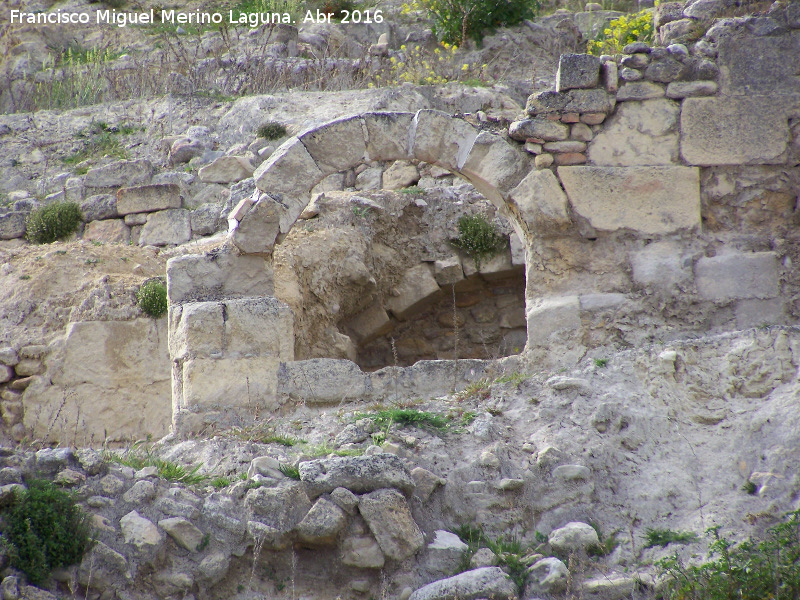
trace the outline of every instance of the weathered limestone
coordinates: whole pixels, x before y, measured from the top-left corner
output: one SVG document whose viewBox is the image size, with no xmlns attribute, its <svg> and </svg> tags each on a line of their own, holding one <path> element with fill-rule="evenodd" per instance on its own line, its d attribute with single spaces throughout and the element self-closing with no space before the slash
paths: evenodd
<svg viewBox="0 0 800 600">
<path fill-rule="evenodd" d="M 7 240 L 19 238 L 24 236 L 26 231 L 26 222 L 28 213 L 20 211 L 14 211 L 3 214 L 0 214 L 0 240 Z"/>
<path fill-rule="evenodd" d="M 573 331 L 581 327 L 579 296 L 565 296 L 538 299 L 529 305 L 526 310 L 526 316 L 529 346 L 546 346 L 550 343 L 550 339 L 553 334 Z"/>
<path fill-rule="evenodd" d="M 420 176 L 416 166 L 407 161 L 396 161 L 383 172 L 383 188 L 393 190 L 405 188 L 415 184 L 419 181 Z"/>
<path fill-rule="evenodd" d="M 711 98 L 688 98 L 683 102 L 681 114 L 681 155 L 688 163 L 702 166 L 746 164 L 772 164 L 782 162 L 781 155 L 786 151 L 789 139 L 788 120 L 789 103 L 778 97 L 759 96 L 753 97 L 740 97 L 720 96 Z"/>
<path fill-rule="evenodd" d="M 204 534 L 188 520 L 182 517 L 173 517 L 158 521 L 158 526 L 164 530 L 178 545 L 191 552 L 195 552 L 203 541 Z"/>
<path fill-rule="evenodd" d="M 330 492 L 339 487 L 343 487 L 357 493 L 369 492 L 383 488 L 397 488 L 409 494 L 414 488 L 414 481 L 400 458 L 392 454 L 382 453 L 372 456 L 336 457 L 303 462 L 299 466 L 301 480 L 305 483 L 307 492 L 313 497 Z"/>
<path fill-rule="evenodd" d="M 80 434 L 88 439 L 103 440 L 135 439 L 149 433 L 155 437 L 167 434 L 170 410 L 167 400 L 169 396 L 169 373 L 166 321 L 141 318 L 131 321 L 101 321 L 69 323 L 63 345 L 63 350 L 47 359 L 52 375 L 40 377 L 26 389 L 23 398 L 25 406 L 25 426 L 39 436 L 46 434 L 62 436 L 61 443 L 75 443 L 71 437 L 76 422 L 81 424 Z M 60 408 L 65 396 L 64 390 L 69 390 L 64 406 Z M 120 404 L 128 409 L 120 412 Z"/>
<path fill-rule="evenodd" d="M 587 219 L 592 227 L 601 230 L 612 231 L 620 229 L 630 229 L 647 234 L 660 234 L 700 226 L 699 169 L 678 166 L 666 167 L 594 167 L 572 166 L 558 168 L 558 174 L 570 200 L 574 211 Z"/>
<path fill-rule="evenodd" d="M 160 546 L 163 542 L 163 537 L 157 526 L 134 510 L 124 516 L 120 520 L 120 524 L 126 543 L 132 544 L 141 550 L 150 547 Z"/>
<path fill-rule="evenodd" d="M 359 504 L 359 512 L 364 518 L 385 556 L 393 560 L 401 561 L 412 556 L 424 547 L 424 538 L 418 526 L 414 520 L 407 502 L 403 495 L 393 489 L 380 489 L 360 497 Z"/>
<path fill-rule="evenodd" d="M 348 323 L 347 328 L 351 335 L 358 343 L 366 343 L 391 331 L 393 326 L 389 317 L 386 311 L 380 303 L 374 303 L 355 317 Z M 440 285 L 445 285 L 437 275 L 436 280 Z M 461 271 L 461 265 L 458 261 L 458 270 Z M 460 278 L 463 279 L 463 271 Z"/>
<path fill-rule="evenodd" d="M 689 283 L 692 277 L 690 258 L 682 256 L 682 248 L 676 243 L 667 241 L 651 243 L 631 256 L 631 262 L 633 273 L 633 279 L 635 283 L 666 292 L 674 292 Z"/>
<path fill-rule="evenodd" d="M 363 397 L 366 393 L 367 377 L 354 362 L 348 360 L 328 359 L 312 359 L 303 361 L 281 363 L 277 375 L 277 397 L 298 400 L 311 404 L 325 404 L 338 403 Z"/>
<path fill-rule="evenodd" d="M 147 160 L 142 159 L 133 161 L 121 161 L 100 167 L 89 169 L 84 178 L 84 186 L 90 188 L 103 188 L 112 187 L 135 186 L 147 184 L 151 180 L 154 170 L 153 165 Z"/>
<path fill-rule="evenodd" d="M 360 117 L 350 117 L 329 122 L 324 125 L 298 135 L 298 137 L 319 169 L 326 175 L 348 168 L 363 161 L 366 153 L 365 125 Z"/>
<path fill-rule="evenodd" d="M 499 208 L 504 206 L 504 198 L 502 192 L 517 184 L 523 176 L 527 165 L 520 152 L 501 137 L 487 132 L 482 132 L 477 137 L 460 172 L 491 202 Z"/>
<path fill-rule="evenodd" d="M 476 600 L 485 598 L 492 600 L 504 600 L 517 597 L 517 589 L 510 577 L 498 567 L 484 567 L 465 572 L 450 578 L 436 581 L 420 588 L 411 594 L 409 600 L 448 600 L 455 597 L 461 600 Z"/>
<path fill-rule="evenodd" d="M 253 176 L 259 190 L 266 192 L 282 202 L 287 207 L 280 219 L 281 232 L 287 233 L 309 201 L 309 192 L 327 173 L 322 171 L 304 145 L 298 138 L 291 138 L 280 147 L 264 162 L 256 170 Z"/>
<path fill-rule="evenodd" d="M 177 408 L 192 408 L 214 406 L 266 407 L 276 403 L 277 372 L 280 362 L 293 360 L 293 317 L 288 307 L 272 297 L 263 297 L 215 302 L 189 303 L 170 307 L 170 345 L 173 364 L 173 393 L 177 392 Z"/>
<path fill-rule="evenodd" d="M 337 534 L 343 529 L 347 521 L 344 511 L 331 501 L 320 497 L 298 525 L 296 529 L 300 540 L 311 545 L 331 545 L 335 543 Z"/>
<path fill-rule="evenodd" d="M 157 212 L 150 214 L 140 233 L 139 240 L 139 246 L 151 245 L 158 246 L 183 244 L 191 239 L 191 227 L 190 212 L 184 209 L 171 209 Z"/>
<path fill-rule="evenodd" d="M 569 571 L 564 563 L 556 557 L 548 557 L 540 560 L 533 564 L 528 570 L 525 587 L 525 598 L 533 598 L 540 594 L 545 594 L 558 593 L 566 588 L 569 577 Z"/>
<path fill-rule="evenodd" d="M 593 88 L 597 86 L 599 82 L 600 68 L 600 58 L 587 54 L 562 54 L 560 57 L 558 67 L 556 74 L 556 92 L 562 92 L 572 89 Z"/>
<path fill-rule="evenodd" d="M 385 562 L 385 558 L 377 541 L 373 538 L 369 536 L 356 536 L 346 538 L 342 541 L 341 548 L 341 560 L 344 565 L 362 568 L 369 568 L 378 569 L 383 568 Z"/>
<path fill-rule="evenodd" d="M 553 172 L 549 170 L 532 170 L 509 194 L 509 202 L 515 206 L 530 231 L 539 234 L 546 233 L 563 228 L 571 223 L 567 210 L 568 206 L 567 198 Z"/>
<path fill-rule="evenodd" d="M 281 222 L 286 212 L 285 207 L 266 194 L 262 194 L 257 204 L 250 198 L 243 199 L 230 214 L 228 218 L 231 241 L 244 254 L 271 253 L 277 237 L 281 230 Z"/>
<path fill-rule="evenodd" d="M 453 170 L 459 170 L 466 160 L 478 133 L 474 127 L 465 121 L 456 119 L 445 113 L 433 110 L 421 110 L 415 115 L 412 125 L 412 143 L 411 152 L 415 158 Z"/>
<path fill-rule="evenodd" d="M 367 147 L 367 153 L 370 160 L 398 160 L 411 158 L 410 147 L 411 138 L 410 134 L 415 117 L 413 113 L 374 112 L 363 114 L 363 121 L 367 129 L 368 138 Z"/>
<path fill-rule="evenodd" d="M 301 483 L 295 482 L 291 484 L 274 488 L 261 487 L 247 491 L 244 504 L 253 514 L 253 520 L 248 523 L 251 535 L 256 538 L 262 537 L 266 547 L 274 549 L 283 549 L 289 544 L 291 531 L 306 517 L 312 506 L 306 494 Z"/>
<path fill-rule="evenodd" d="M 780 292 L 778 270 L 778 263 L 774 252 L 759 252 L 750 254 L 738 253 L 725 254 L 713 257 L 704 257 L 698 260 L 695 267 L 695 279 L 698 291 L 702 298 L 718 301 L 723 300 L 752 298 L 765 299 L 774 297 Z"/>
<path fill-rule="evenodd" d="M 240 156 L 223 156 L 216 159 L 210 164 L 203 167 L 199 170 L 198 175 L 201 181 L 205 183 L 233 183 L 252 176 L 254 172 L 253 166 L 247 158 Z"/>
<path fill-rule="evenodd" d="M 677 128 L 680 112 L 680 105 L 676 102 L 662 98 L 640 102 L 627 102 L 621 105 L 589 145 L 588 157 L 596 166 L 667 165 L 676 163 L 678 159 L 679 142 Z"/>
<path fill-rule="evenodd" d="M 130 228 L 126 225 L 122 219 L 109 219 L 101 221 L 93 221 L 87 224 L 84 230 L 83 239 L 89 241 L 96 241 L 114 243 L 128 243 L 130 240 Z"/>
<path fill-rule="evenodd" d="M 599 545 L 599 539 L 597 533 L 594 528 L 587 524 L 579 522 L 570 522 L 563 527 L 553 530 L 548 537 L 548 541 L 552 549 L 561 554 L 567 555 L 573 552 L 586 552 L 590 547 Z"/>
<path fill-rule="evenodd" d="M 217 252 L 201 255 L 186 255 L 170 259 L 167 263 L 167 277 L 168 299 L 171 304 L 177 304 L 182 302 L 216 300 L 226 298 L 240 298 L 272 295 L 274 291 L 272 264 L 261 256 L 241 255 L 234 252 Z"/>
<path fill-rule="evenodd" d="M 440 290 L 428 264 L 424 263 L 406 270 L 397 289 L 397 295 L 389 299 L 386 303 L 386 307 L 399 319 L 403 320 L 425 306 L 434 299 Z"/>
<path fill-rule="evenodd" d="M 176 209 L 181 207 L 181 198 L 180 189 L 177 184 L 153 184 L 122 188 L 117 192 L 116 203 L 116 213 L 121 216 L 129 214 L 152 212 L 168 209 Z"/>
</svg>

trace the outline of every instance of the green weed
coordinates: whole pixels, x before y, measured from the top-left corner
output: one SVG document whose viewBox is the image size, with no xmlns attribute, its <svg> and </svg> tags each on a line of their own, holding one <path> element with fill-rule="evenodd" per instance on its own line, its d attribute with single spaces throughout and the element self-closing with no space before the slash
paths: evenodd
<svg viewBox="0 0 800 600">
<path fill-rule="evenodd" d="M 284 464 L 279 465 L 279 469 L 286 477 L 300 481 L 300 473 L 298 467 Z"/>
<path fill-rule="evenodd" d="M 446 430 L 449 425 L 449 420 L 445 417 L 430 412 L 413 409 L 399 408 L 382 410 L 372 413 L 359 413 L 355 415 L 356 419 L 366 418 L 371 419 L 378 427 L 389 427 L 393 424 L 400 426 L 411 426 L 432 429 L 442 431 Z"/>
<path fill-rule="evenodd" d="M 495 256 L 505 249 L 508 243 L 506 237 L 497 232 L 496 228 L 481 215 L 463 215 L 458 222 L 459 236 L 451 241 L 452 245 L 462 250 L 473 258 L 476 270 L 480 270 L 481 263 L 485 260 Z"/>
<path fill-rule="evenodd" d="M 532 549 L 528 546 L 523 546 L 522 542 L 515 535 L 503 536 L 493 539 L 486 536 L 482 528 L 466 524 L 458 527 L 453 531 L 469 547 L 462 558 L 461 567 L 467 567 L 463 570 L 468 569 L 471 556 L 480 548 L 488 548 L 497 556 L 499 565 L 505 570 L 517 586 L 521 597 L 524 587 L 528 566 L 523 560 L 524 556 Z"/>
<path fill-rule="evenodd" d="M 137 303 L 141 310 L 149 316 L 155 319 L 162 317 L 167 311 L 168 306 L 166 285 L 160 279 L 156 278 L 145 282 L 136 293 Z"/>
<path fill-rule="evenodd" d="M 651 528 L 647 528 L 645 534 L 645 548 L 649 548 L 657 546 L 665 547 L 671 543 L 687 544 L 693 542 L 697 539 L 697 535 L 691 532 L 680 532 L 667 529 Z"/>
</svg>

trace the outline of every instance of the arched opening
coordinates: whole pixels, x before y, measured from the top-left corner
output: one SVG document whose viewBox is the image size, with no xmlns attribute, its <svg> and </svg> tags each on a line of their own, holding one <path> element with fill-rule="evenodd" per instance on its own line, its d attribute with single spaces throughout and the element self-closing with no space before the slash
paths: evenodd
<svg viewBox="0 0 800 600">
<path fill-rule="evenodd" d="M 478 129 L 464 120 L 426 109 L 417 113 L 373 113 L 335 121 L 299 135 L 281 148 L 254 174 L 261 196 L 242 202 L 231 215 L 231 238 L 243 253 L 274 254 L 276 296 L 292 308 L 295 316 L 295 358 L 349 358 L 368 371 L 391 365 L 406 366 L 422 359 L 495 358 L 521 352 L 526 343 L 524 240 L 528 228 L 511 194 L 530 169 L 528 158 L 501 135 Z M 459 216 L 480 212 L 509 238 L 509 247 L 477 270 L 472 259 L 448 243 L 456 235 Z M 416 170 L 420 178 L 453 177 L 467 180 L 471 185 L 431 185 L 393 192 L 353 188 L 402 187 L 382 180 L 404 168 Z"/>
</svg>

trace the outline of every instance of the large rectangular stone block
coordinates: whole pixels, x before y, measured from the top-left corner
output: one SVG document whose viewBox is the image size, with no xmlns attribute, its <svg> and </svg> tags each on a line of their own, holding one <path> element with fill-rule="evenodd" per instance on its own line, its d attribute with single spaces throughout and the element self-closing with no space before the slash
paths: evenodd
<svg viewBox="0 0 800 600">
<path fill-rule="evenodd" d="M 700 226 L 699 169 L 679 166 L 621 167 L 562 166 L 558 168 L 558 174 L 575 213 L 587 219 L 592 227 L 598 230 L 610 231 L 629 229 L 645 234 L 663 234 Z"/>
<path fill-rule="evenodd" d="M 181 198 L 180 189 L 177 184 L 154 184 L 123 188 L 117 191 L 117 213 L 121 216 L 137 213 L 153 212 L 168 209 L 176 209 L 181 207 Z"/>
<path fill-rule="evenodd" d="M 576 295 L 535 299 L 528 305 L 526 313 L 529 347 L 538 346 L 546 346 L 550 344 L 550 337 L 557 333 L 573 331 L 581 327 L 580 308 L 580 298 Z"/>
<path fill-rule="evenodd" d="M 170 259 L 167 263 L 167 277 L 168 299 L 171 304 L 194 301 L 204 301 L 245 297 L 270 296 L 274 293 L 274 284 L 272 263 L 260 256 L 240 255 L 234 252 L 213 252 L 201 255 L 186 255 Z"/>
<path fill-rule="evenodd" d="M 410 150 L 410 133 L 415 114 L 411 113 L 377 112 L 363 115 L 368 134 L 367 151 L 370 161 L 384 161 L 405 159 L 411 157 Z"/>
<path fill-rule="evenodd" d="M 677 128 L 681 105 L 675 101 L 662 98 L 640 102 L 628 102 L 621 105 L 613 116 L 607 119 L 603 128 L 589 144 L 588 157 L 594 165 L 604 166 L 670 165 L 678 161 L 679 138 Z"/>
<path fill-rule="evenodd" d="M 600 66 L 600 61 L 599 57 L 587 54 L 562 54 L 560 57 L 556 77 L 556 91 L 561 92 L 572 89 L 582 89 L 593 88 L 597 86 L 599 82 Z"/>
<path fill-rule="evenodd" d="M 367 393 L 368 374 L 363 373 L 357 365 L 349 360 L 327 359 L 312 359 L 308 360 L 282 363 L 277 376 L 278 398 L 289 398 L 312 404 L 329 404 L 364 398 Z"/>
<path fill-rule="evenodd" d="M 63 344 L 46 360 L 51 373 L 40 377 L 26 389 L 23 399 L 26 426 L 38 437 L 66 445 L 100 443 L 106 438 L 110 440 L 124 440 L 139 439 L 149 434 L 158 437 L 167 434 L 170 418 L 170 365 L 167 344 L 167 324 L 165 319 L 138 318 L 130 321 L 105 321 L 73 322 L 68 325 Z"/>
<path fill-rule="evenodd" d="M 209 356 L 215 353 L 221 354 L 223 350 L 224 334 L 224 326 L 223 305 L 218 302 L 188 302 L 183 304 L 174 304 L 169 307 L 169 352 L 172 360 L 181 360 L 195 356 Z"/>
<path fill-rule="evenodd" d="M 800 108 L 800 98 L 763 96 L 747 97 L 717 96 L 706 98 L 688 98 L 682 102 L 681 123 L 681 155 L 687 163 L 700 166 L 781 163 L 789 141 L 789 111 L 791 107 Z"/>
<path fill-rule="evenodd" d="M 207 406 L 234 407 L 253 410 L 262 409 L 274 409 L 276 404 L 277 372 L 280 362 L 278 357 L 259 356 L 250 358 L 197 358 L 186 361 L 181 369 L 183 395 L 181 407 Z"/>
<path fill-rule="evenodd" d="M 704 299 L 719 301 L 723 300 L 755 298 L 762 299 L 772 298 L 778 295 L 780 291 L 777 256 L 774 252 L 738 253 L 739 252 L 711 257 L 704 257 L 698 260 L 695 266 L 695 280 L 699 295 Z"/>
</svg>

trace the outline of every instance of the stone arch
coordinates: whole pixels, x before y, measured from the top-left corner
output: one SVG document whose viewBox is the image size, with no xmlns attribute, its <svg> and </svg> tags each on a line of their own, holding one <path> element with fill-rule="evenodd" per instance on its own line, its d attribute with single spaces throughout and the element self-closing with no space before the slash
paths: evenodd
<svg viewBox="0 0 800 600">
<path fill-rule="evenodd" d="M 167 264 L 170 352 L 173 374 L 173 428 L 180 434 L 239 422 L 255 410 L 269 410 L 300 393 L 310 403 L 337 402 L 359 390 L 359 397 L 379 398 L 397 392 L 399 379 L 406 393 L 419 396 L 429 384 L 437 388 L 445 376 L 462 387 L 469 381 L 485 376 L 491 360 L 423 361 L 398 373 L 382 370 L 373 374 L 361 373 L 353 362 L 328 359 L 294 361 L 294 321 L 290 308 L 274 297 L 272 251 L 290 230 L 310 201 L 311 189 L 327 175 L 354 167 L 366 160 L 390 161 L 415 159 L 440 166 L 469 181 L 507 218 L 527 249 L 531 248 L 532 230 L 540 237 L 550 227 L 568 225 L 567 200 L 551 170 L 533 170 L 529 155 L 504 136 L 478 129 L 464 120 L 433 109 L 415 113 L 375 112 L 339 119 L 301 133 L 284 143 L 254 174 L 257 192 L 240 202 L 229 214 L 229 240 L 234 247 L 202 255 L 188 255 L 171 259 Z M 530 308 L 526 282 L 526 314 Z"/>
<path fill-rule="evenodd" d="M 515 145 L 502 136 L 478 129 L 463 119 L 435 110 L 421 110 L 416 113 L 392 112 L 374 112 L 335 120 L 304 132 L 284 143 L 253 175 L 259 192 L 241 201 L 229 215 L 229 234 L 234 245 L 244 254 L 268 254 L 290 230 L 310 200 L 311 189 L 327 175 L 353 167 L 365 161 L 421 160 L 442 167 L 467 180 L 493 204 L 510 221 L 523 243 L 528 239 L 529 228 L 525 213 L 534 188 L 528 180 L 531 160 Z M 566 198 L 563 209 L 566 218 Z"/>
</svg>

